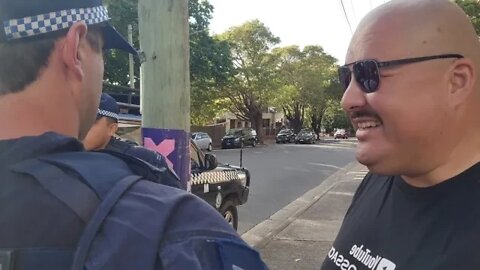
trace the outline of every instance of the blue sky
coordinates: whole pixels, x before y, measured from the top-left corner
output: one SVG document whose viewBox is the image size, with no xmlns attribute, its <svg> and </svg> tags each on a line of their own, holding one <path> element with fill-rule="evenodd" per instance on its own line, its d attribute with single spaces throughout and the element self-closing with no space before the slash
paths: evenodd
<svg viewBox="0 0 480 270">
<path fill-rule="evenodd" d="M 258 19 L 264 23 L 283 42 L 278 46 L 298 45 L 302 47 L 306 45 L 321 45 L 325 51 L 338 59 L 339 63 L 343 63 L 350 39 L 352 34 L 345 17 L 340 0 L 207 0 L 215 7 L 210 27 L 212 33 L 220 34 L 231 27 L 240 25 L 249 20 Z M 344 6 L 353 31 L 367 12 L 389 0 L 343 0 Z"/>
</svg>

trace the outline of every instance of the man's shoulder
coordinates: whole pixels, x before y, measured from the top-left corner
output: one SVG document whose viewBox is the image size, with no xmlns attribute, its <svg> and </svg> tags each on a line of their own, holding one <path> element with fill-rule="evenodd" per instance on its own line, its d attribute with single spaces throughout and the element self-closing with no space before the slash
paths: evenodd
<svg viewBox="0 0 480 270">
<path fill-rule="evenodd" d="M 136 143 L 132 141 L 122 139 L 114 137 L 113 136 L 106 148 L 105 149 L 114 151 L 133 156 L 146 161 L 149 162 L 159 156 L 161 155 L 154 151 L 141 146 Z"/>
<path fill-rule="evenodd" d="M 381 175 L 370 172 L 368 172 L 363 179 L 359 185 L 356 191 L 352 200 L 352 205 L 357 204 L 358 201 L 363 197 L 378 196 L 374 194 L 377 194 L 378 192 L 382 192 L 382 190 L 386 190 L 385 187 L 389 187 L 395 176 L 391 176 Z"/>
<path fill-rule="evenodd" d="M 196 196 L 186 191 L 147 181 L 140 181 L 132 187 L 122 199 L 126 202 L 131 201 L 135 201 L 136 207 L 144 209 L 147 211 L 152 211 L 150 217 L 156 216 L 156 220 L 168 220 L 168 227 L 164 229 L 165 234 L 164 243 L 180 241 L 181 239 L 198 236 L 217 235 L 233 239 L 237 239 L 238 235 L 231 225 L 226 222 L 223 217 L 212 207 L 203 200 Z"/>
<path fill-rule="evenodd" d="M 151 182 L 140 180 L 131 187 L 122 197 L 112 210 L 110 215 L 103 224 L 103 233 L 111 241 L 98 244 L 94 248 L 100 250 L 107 250 L 115 254 L 131 255 L 128 251 L 136 252 L 143 251 L 138 255 L 147 257 L 154 253 L 157 257 L 156 262 L 160 261 L 165 269 L 225 269 L 222 267 L 232 256 L 236 266 L 243 266 L 235 263 L 240 255 L 245 260 L 253 262 L 257 267 L 246 267 L 242 269 L 265 269 L 259 255 L 242 240 L 235 231 L 214 208 L 207 204 L 199 198 L 188 192 Z M 121 234 L 125 237 L 115 237 Z M 141 269 L 132 267 L 128 269 Z M 130 239 L 126 243 L 124 239 Z M 134 251 L 130 247 L 135 247 Z"/>
</svg>

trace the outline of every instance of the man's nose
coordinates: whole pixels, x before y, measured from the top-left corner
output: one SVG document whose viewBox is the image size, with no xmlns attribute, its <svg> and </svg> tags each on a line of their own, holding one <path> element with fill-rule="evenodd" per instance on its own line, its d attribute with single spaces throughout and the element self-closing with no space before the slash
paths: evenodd
<svg viewBox="0 0 480 270">
<path fill-rule="evenodd" d="M 363 107 L 366 105 L 366 93 L 362 91 L 360 87 L 354 78 L 353 77 L 350 83 L 344 93 L 342 98 L 341 103 L 343 110 L 347 112 L 351 112 Z"/>
</svg>

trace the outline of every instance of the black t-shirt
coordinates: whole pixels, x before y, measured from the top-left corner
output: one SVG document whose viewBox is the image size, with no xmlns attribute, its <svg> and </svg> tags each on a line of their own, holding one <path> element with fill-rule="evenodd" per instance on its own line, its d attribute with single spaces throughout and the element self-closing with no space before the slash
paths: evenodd
<svg viewBox="0 0 480 270">
<path fill-rule="evenodd" d="M 416 188 L 409 185 L 399 176 L 383 176 L 368 174 L 357 190 L 339 233 L 322 266 L 321 270 L 418 270 L 437 270 L 480 269 L 480 162 L 459 175 L 432 187 L 424 188 Z"/>
</svg>

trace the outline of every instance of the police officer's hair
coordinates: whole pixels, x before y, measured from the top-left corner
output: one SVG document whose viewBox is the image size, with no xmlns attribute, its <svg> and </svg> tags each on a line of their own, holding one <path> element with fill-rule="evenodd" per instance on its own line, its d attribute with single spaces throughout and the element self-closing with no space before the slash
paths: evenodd
<svg viewBox="0 0 480 270">
<path fill-rule="evenodd" d="M 98 117 L 97 121 L 103 118 L 106 118 L 109 125 L 110 124 L 118 124 L 118 120 L 117 122 L 116 120 L 109 117 L 103 116 L 99 118 Z"/>
<path fill-rule="evenodd" d="M 0 95 L 19 92 L 36 80 L 42 68 L 46 67 L 50 56 L 53 50 L 56 41 L 61 37 L 65 36 L 68 30 L 64 30 L 50 34 L 48 38 L 34 39 L 25 39 L 9 43 L 0 42 Z M 94 26 L 89 26 L 86 38 L 94 51 L 100 53 L 102 49 L 101 46 L 101 31 L 100 27 Z"/>
</svg>

